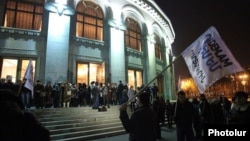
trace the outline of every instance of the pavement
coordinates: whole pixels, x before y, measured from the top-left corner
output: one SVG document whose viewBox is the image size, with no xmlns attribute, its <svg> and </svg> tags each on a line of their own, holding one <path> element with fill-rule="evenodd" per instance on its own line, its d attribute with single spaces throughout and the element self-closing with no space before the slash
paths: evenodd
<svg viewBox="0 0 250 141">
<path fill-rule="evenodd" d="M 170 129 L 166 127 L 161 127 L 161 131 L 162 139 L 158 140 L 159 141 L 174 141 L 178 140 L 176 138 L 176 130 L 174 125 L 172 129 L 171 127 Z M 125 134 L 123 135 L 115 136 L 111 137 L 101 138 L 102 139 L 90 140 L 93 141 L 129 141 L 129 134 Z"/>
</svg>

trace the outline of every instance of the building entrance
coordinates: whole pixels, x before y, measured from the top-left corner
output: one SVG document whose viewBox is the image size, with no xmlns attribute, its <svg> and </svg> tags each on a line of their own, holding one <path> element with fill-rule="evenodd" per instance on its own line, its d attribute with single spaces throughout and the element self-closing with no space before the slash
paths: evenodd
<svg viewBox="0 0 250 141">
<path fill-rule="evenodd" d="M 88 63 L 78 62 L 77 65 L 77 83 L 82 83 L 91 84 L 89 83 L 93 81 L 101 83 L 105 83 L 105 63 Z"/>
</svg>

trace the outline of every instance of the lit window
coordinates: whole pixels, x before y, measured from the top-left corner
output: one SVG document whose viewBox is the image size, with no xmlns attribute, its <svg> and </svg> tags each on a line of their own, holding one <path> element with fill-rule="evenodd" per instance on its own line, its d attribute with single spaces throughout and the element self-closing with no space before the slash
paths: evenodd
<svg viewBox="0 0 250 141">
<path fill-rule="evenodd" d="M 79 62 L 78 64 L 77 62 L 77 83 L 84 83 L 88 84 L 93 81 L 98 82 L 106 83 L 105 82 L 105 63 L 103 62 L 102 64 L 86 63 Z"/>
<path fill-rule="evenodd" d="M 84 2 L 79 2 L 76 9 L 76 36 L 81 37 L 83 37 L 98 40 L 103 40 L 103 13 L 100 7 L 92 2 L 86 1 L 82 1 Z"/>
<path fill-rule="evenodd" d="M 17 82 L 17 80 L 22 80 L 24 78 L 25 72 L 27 68 L 29 61 L 29 59 L 17 59 L 13 58 L 13 59 L 4 58 L 0 60 L 0 62 L 3 62 L 1 66 L 0 64 L 1 74 L 1 79 L 8 79 L 8 78 L 12 80 L 13 83 Z M 36 62 L 37 61 L 32 60 L 33 66 L 33 74 L 35 74 Z"/>
<path fill-rule="evenodd" d="M 155 55 L 157 58 L 161 60 L 162 58 L 162 54 L 161 56 L 162 53 L 160 40 L 159 36 L 155 35 Z"/>
<path fill-rule="evenodd" d="M 136 50 L 141 51 L 141 32 L 140 28 L 138 24 L 135 20 L 131 18 L 127 18 L 126 20 L 126 24 L 127 28 L 125 35 L 126 39 L 126 47 L 128 47 Z"/>
<path fill-rule="evenodd" d="M 22 28 L 23 29 L 37 30 L 41 31 L 42 23 L 42 17 L 44 2 L 44 0 L 21 0 L 23 1 L 17 0 L 7 0 L 6 6 L 5 8 L 4 27 Z"/>
<path fill-rule="evenodd" d="M 130 86 L 134 86 L 134 88 L 140 87 L 142 84 L 142 80 L 143 82 L 142 77 L 142 71 L 136 70 L 131 70 L 133 69 L 129 70 L 128 71 L 128 85 Z"/>
</svg>

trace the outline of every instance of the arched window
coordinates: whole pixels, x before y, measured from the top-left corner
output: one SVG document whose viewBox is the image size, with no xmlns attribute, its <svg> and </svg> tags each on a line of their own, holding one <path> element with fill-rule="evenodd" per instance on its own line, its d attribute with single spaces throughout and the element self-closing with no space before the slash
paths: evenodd
<svg viewBox="0 0 250 141">
<path fill-rule="evenodd" d="M 97 40 L 103 40 L 103 14 L 102 10 L 99 6 L 92 2 L 86 1 L 81 1 L 83 2 L 79 2 L 76 9 L 77 13 L 76 16 L 76 36 L 80 37 L 84 37 Z"/>
<path fill-rule="evenodd" d="M 132 18 L 128 18 L 126 19 L 126 23 L 127 29 L 125 34 L 126 40 L 126 47 L 128 47 L 136 50 L 141 51 L 141 32 L 140 27 L 137 22 L 133 19 Z"/>
<path fill-rule="evenodd" d="M 6 4 L 5 9 L 4 21 L 3 26 L 6 27 L 20 28 L 24 29 L 37 30 L 41 31 L 42 23 L 42 16 L 44 4 L 44 0 L 7 0 Z"/>
<path fill-rule="evenodd" d="M 159 59 L 161 60 L 162 59 L 162 55 L 161 44 L 160 39 L 158 35 L 154 34 L 155 38 L 155 46 L 154 44 L 155 48 L 155 56 Z"/>
</svg>

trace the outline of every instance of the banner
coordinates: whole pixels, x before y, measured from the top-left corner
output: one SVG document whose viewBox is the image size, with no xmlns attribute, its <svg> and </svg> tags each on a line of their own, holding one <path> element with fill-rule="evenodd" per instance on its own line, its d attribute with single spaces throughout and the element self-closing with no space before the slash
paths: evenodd
<svg viewBox="0 0 250 141">
<path fill-rule="evenodd" d="M 27 79 L 24 85 L 24 87 L 25 87 L 30 90 L 31 90 L 32 94 L 31 92 L 32 96 L 33 99 L 33 89 L 34 85 L 33 74 L 33 66 L 32 61 L 30 58 L 29 63 L 26 70 L 24 78 L 26 78 Z"/>
<path fill-rule="evenodd" d="M 238 72 L 243 71 L 243 69 L 234 57 L 230 51 L 227 46 L 221 38 L 215 27 L 212 26 L 206 31 L 186 49 L 181 53 L 191 74 L 191 75 L 195 82 L 200 92 L 200 93 L 204 93 L 207 88 L 222 77 Z"/>
</svg>

